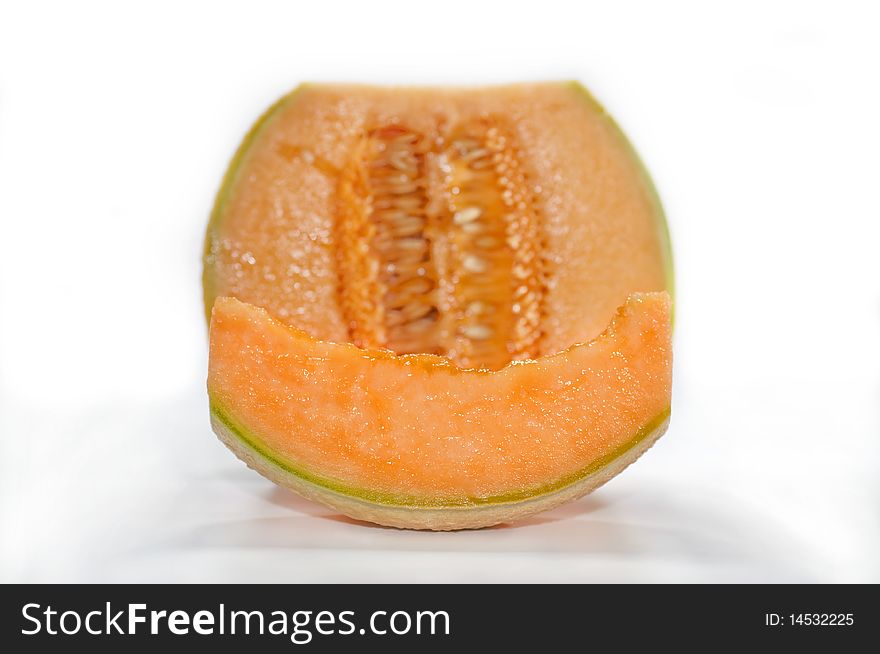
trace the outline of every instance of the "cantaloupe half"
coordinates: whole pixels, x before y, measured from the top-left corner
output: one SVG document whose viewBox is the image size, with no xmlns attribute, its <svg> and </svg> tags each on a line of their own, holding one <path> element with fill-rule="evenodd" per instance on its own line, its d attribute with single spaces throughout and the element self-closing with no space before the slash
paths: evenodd
<svg viewBox="0 0 880 654">
<path fill-rule="evenodd" d="M 209 391 L 215 431 L 240 457 L 269 478 L 355 517 L 394 526 L 439 529 L 477 527 L 515 519 L 587 492 L 628 464 L 665 430 L 669 407 L 671 258 L 665 221 L 650 179 L 620 129 L 578 83 L 547 83 L 473 89 L 385 88 L 345 85 L 304 85 L 277 103 L 254 126 L 235 156 L 218 195 L 206 238 L 203 276 L 206 311 L 212 312 Z"/>
<path fill-rule="evenodd" d="M 662 434 L 668 424 L 671 381 L 669 301 L 667 293 L 631 295 L 606 331 L 592 341 L 534 361 L 510 364 L 498 371 L 463 370 L 437 355 L 396 355 L 386 350 L 360 349 L 350 344 L 320 341 L 274 319 L 264 310 L 228 297 L 215 301 L 211 323 L 209 389 L 213 425 L 222 440 L 247 464 L 274 481 L 353 517 L 392 526 L 441 530 L 480 527 L 521 518 L 588 493 L 632 462 Z"/>
</svg>

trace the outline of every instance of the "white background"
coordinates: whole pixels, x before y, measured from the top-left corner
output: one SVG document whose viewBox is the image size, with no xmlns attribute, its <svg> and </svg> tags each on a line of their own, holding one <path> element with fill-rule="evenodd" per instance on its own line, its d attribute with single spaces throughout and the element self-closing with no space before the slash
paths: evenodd
<svg viewBox="0 0 880 654">
<path fill-rule="evenodd" d="M 880 52 L 876 3 L 822 2 L 396 2 L 248 2 L 2 3 L 0 19 L 0 579 L 4 581 L 321 581 L 880 581 Z M 224 168 L 247 127 L 272 101 L 304 79 L 404 83 L 482 83 L 574 77 L 585 82 L 623 125 L 651 169 L 669 214 L 677 269 L 678 297 L 673 422 L 667 436 L 633 468 L 590 497 L 516 527 L 447 534 L 404 532 L 355 524 L 280 490 L 247 469 L 219 444 L 210 432 L 205 391 L 206 343 L 199 278 L 202 231 Z"/>
</svg>

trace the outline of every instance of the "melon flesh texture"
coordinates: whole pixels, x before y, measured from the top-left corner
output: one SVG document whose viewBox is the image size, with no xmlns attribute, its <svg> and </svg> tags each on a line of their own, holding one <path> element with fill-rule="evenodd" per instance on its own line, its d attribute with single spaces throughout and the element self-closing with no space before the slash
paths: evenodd
<svg viewBox="0 0 880 654">
<path fill-rule="evenodd" d="M 622 132 L 582 86 L 574 83 L 545 83 L 474 89 L 384 88 L 306 84 L 279 101 L 258 121 L 237 151 L 218 195 L 206 236 L 203 277 L 206 311 L 212 312 L 209 390 L 215 432 L 246 462 L 272 480 L 355 517 L 393 526 L 436 529 L 478 527 L 513 520 L 587 493 L 629 464 L 664 431 L 669 412 L 671 256 L 663 213 L 649 177 Z"/>
<path fill-rule="evenodd" d="M 213 426 L 223 441 L 243 460 L 270 479 L 354 518 L 397 527 L 442 530 L 481 527 L 519 519 L 588 493 L 634 460 L 662 434 L 668 422 L 671 386 L 670 300 L 667 292 L 631 294 L 602 333 L 593 340 L 534 360 L 512 363 L 496 371 L 460 369 L 442 357 L 425 354 L 397 355 L 387 350 L 358 348 L 351 344 L 322 341 L 272 318 L 265 310 L 231 298 L 217 298 L 211 315 L 209 388 Z"/>
<path fill-rule="evenodd" d="M 630 292 L 671 291 L 671 265 L 665 221 L 651 181 L 625 137 L 598 103 L 577 83 L 542 83 L 471 89 L 381 88 L 347 85 L 306 84 L 275 104 L 252 129 L 234 158 L 218 196 L 206 237 L 204 277 L 206 311 L 223 295 L 266 308 L 274 317 L 321 340 L 387 348 L 399 353 L 426 352 L 444 355 L 460 366 L 498 369 L 511 360 L 536 358 L 593 338 L 603 330 Z"/>
</svg>

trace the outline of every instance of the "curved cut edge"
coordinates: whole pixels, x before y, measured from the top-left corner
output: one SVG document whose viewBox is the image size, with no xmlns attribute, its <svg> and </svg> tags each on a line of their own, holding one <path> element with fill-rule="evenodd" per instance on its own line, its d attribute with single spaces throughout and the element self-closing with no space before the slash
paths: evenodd
<svg viewBox="0 0 880 654">
<path fill-rule="evenodd" d="M 635 461 L 659 439 L 668 428 L 670 413 L 669 408 L 644 426 L 635 437 L 613 452 L 593 462 L 586 468 L 549 486 L 509 496 L 482 499 L 480 504 L 462 505 L 438 505 L 386 503 L 374 495 L 359 495 L 355 490 L 295 468 L 262 451 L 213 404 L 211 410 L 212 427 L 221 441 L 249 467 L 275 483 L 296 493 L 309 500 L 315 501 L 355 519 L 397 528 L 442 531 L 482 528 L 523 519 L 587 495 L 611 479 Z"/>
<path fill-rule="evenodd" d="M 631 422 L 615 446 L 598 450 L 589 458 L 583 458 L 577 469 L 558 476 L 536 477 L 529 486 L 500 485 L 484 495 L 463 492 L 459 495 L 411 494 L 408 490 L 373 486 L 335 477 L 324 470 L 319 462 L 304 460 L 278 450 L 243 421 L 236 406 L 227 404 L 216 382 L 221 376 L 208 378 L 212 427 L 222 442 L 250 467 L 272 481 L 309 499 L 320 502 L 353 518 L 401 528 L 447 530 L 485 527 L 504 522 L 515 521 L 585 495 L 612 478 L 640 456 L 666 431 L 670 415 L 669 380 L 665 382 L 665 398 L 656 397 L 640 414 L 640 422 Z M 664 303 L 663 315 L 668 318 L 668 297 L 665 293 L 635 294 L 621 307 L 604 332 L 591 341 L 573 346 L 564 351 L 527 362 L 512 362 L 500 371 L 462 370 L 440 356 L 423 354 L 399 355 L 387 350 L 363 350 L 347 343 L 324 343 L 323 347 L 373 362 L 384 360 L 404 366 L 419 363 L 436 373 L 481 379 L 494 385 L 494 379 L 517 373 L 512 367 L 553 365 L 553 361 L 588 353 L 592 347 L 602 344 L 609 345 L 621 337 L 626 342 L 629 327 L 640 323 L 628 323 L 628 308 L 639 305 L 652 295 L 651 301 Z M 251 330 L 255 322 L 279 330 L 284 338 L 305 341 L 305 347 L 314 347 L 320 342 L 297 329 L 278 323 L 265 310 L 225 297 L 215 310 L 239 317 L 245 315 L 244 329 Z M 244 344 L 246 351 L 270 358 L 277 356 L 273 349 L 258 342 Z M 663 378 L 671 374 L 670 359 L 664 358 Z M 639 336 L 654 333 L 643 326 L 636 327 Z M 657 337 L 666 342 L 668 347 L 668 331 L 661 331 Z M 587 362 L 581 375 L 588 375 L 592 369 Z M 212 321 L 212 351 L 215 344 Z M 601 349 L 592 356 L 604 356 Z M 235 361 L 237 355 L 234 349 L 230 354 Z"/>
</svg>

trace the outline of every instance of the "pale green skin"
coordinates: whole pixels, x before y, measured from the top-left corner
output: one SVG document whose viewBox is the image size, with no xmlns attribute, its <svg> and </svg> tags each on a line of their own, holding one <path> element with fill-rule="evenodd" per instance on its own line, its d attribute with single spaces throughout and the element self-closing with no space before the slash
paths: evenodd
<svg viewBox="0 0 880 654">
<path fill-rule="evenodd" d="M 668 420 L 670 413 L 668 408 L 639 429 L 631 439 L 577 471 L 561 478 L 536 487 L 483 497 L 465 497 L 448 500 L 441 500 L 428 497 L 390 493 L 354 487 L 344 482 L 327 477 L 297 465 L 274 452 L 216 402 L 211 401 L 212 417 L 249 448 L 283 471 L 300 479 L 304 482 L 323 487 L 333 492 L 388 506 L 433 508 L 474 507 L 486 505 L 515 503 L 535 497 L 554 493 L 597 472 L 635 448 L 655 432 L 659 426 Z"/>
<path fill-rule="evenodd" d="M 535 488 L 514 490 L 498 496 L 449 500 L 394 495 L 356 487 L 305 469 L 273 452 L 247 427 L 241 424 L 211 398 L 212 425 L 221 440 L 252 468 L 279 484 L 356 518 L 396 527 L 441 530 L 483 527 L 520 518 L 542 511 L 590 492 L 615 475 L 637 458 L 665 432 L 669 418 L 668 408 L 645 425 L 623 445 L 597 459 L 575 473 Z M 203 278 L 204 302 L 208 322 L 215 297 L 210 269 L 207 262 L 212 233 L 221 223 L 227 199 L 236 181 L 248 150 L 278 111 L 296 99 L 298 93 L 310 85 L 303 84 L 271 106 L 250 129 L 232 159 L 214 203 L 205 239 Z M 657 224 L 659 242 L 663 252 L 667 291 L 674 296 L 674 269 L 668 225 L 656 188 L 639 155 L 613 119 L 581 83 L 571 81 L 562 83 L 576 93 L 610 124 L 639 167 L 645 186 L 651 197 Z"/>
<path fill-rule="evenodd" d="M 597 459 L 573 474 L 537 487 L 489 497 L 470 497 L 444 501 L 426 497 L 406 497 L 357 488 L 302 468 L 276 455 L 251 433 L 228 420 L 222 410 L 212 405 L 211 422 L 215 433 L 242 461 L 268 479 L 311 500 L 319 502 L 349 517 L 392 527 L 441 531 L 478 528 L 517 521 L 576 499 L 591 492 L 621 472 L 656 442 L 668 427 L 669 417 L 668 409 L 639 429 L 634 437 L 618 448 Z"/>
</svg>

